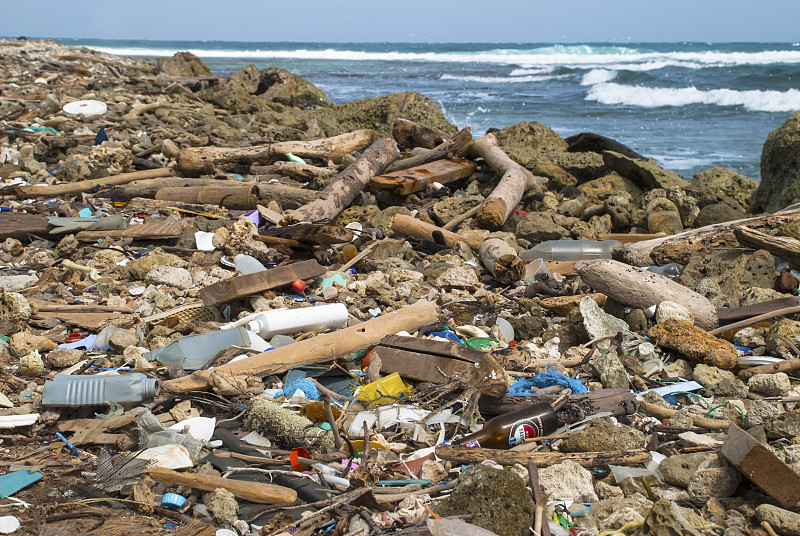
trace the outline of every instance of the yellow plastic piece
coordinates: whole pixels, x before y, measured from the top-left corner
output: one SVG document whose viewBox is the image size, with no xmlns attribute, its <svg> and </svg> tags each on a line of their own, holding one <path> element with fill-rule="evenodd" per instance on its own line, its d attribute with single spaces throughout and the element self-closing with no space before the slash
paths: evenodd
<svg viewBox="0 0 800 536">
<path fill-rule="evenodd" d="M 355 398 L 364 402 L 370 402 L 375 401 L 373 405 L 382 405 L 394 403 L 403 395 L 407 396 L 413 393 L 413 389 L 409 386 L 405 384 L 399 374 L 395 372 L 377 381 L 365 385 L 359 388 L 355 393 Z"/>
</svg>

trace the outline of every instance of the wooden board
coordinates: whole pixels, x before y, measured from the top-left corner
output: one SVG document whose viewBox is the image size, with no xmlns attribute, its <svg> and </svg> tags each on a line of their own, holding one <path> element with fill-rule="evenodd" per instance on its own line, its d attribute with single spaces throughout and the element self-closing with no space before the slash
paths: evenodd
<svg viewBox="0 0 800 536">
<path fill-rule="evenodd" d="M 49 231 L 52 227 L 45 216 L 36 215 L 16 212 L 0 212 L 0 240 L 4 240 L 8 238 L 14 238 L 20 240 L 25 240 L 30 235 L 47 235 Z"/>
<path fill-rule="evenodd" d="M 68 438 L 73 445 L 115 445 L 120 446 L 129 439 L 125 434 L 111 432 L 129 425 L 133 424 L 138 416 L 138 412 L 132 411 L 122 415 L 105 419 L 77 419 L 60 422 L 57 427 L 60 432 L 73 432 L 72 436 Z"/>
<path fill-rule="evenodd" d="M 388 335 L 380 341 L 380 345 L 387 347 L 410 351 L 447 357 L 475 363 L 479 362 L 483 356 L 484 352 L 460 345 L 454 342 L 430 340 L 413 337 L 394 335 Z"/>
<path fill-rule="evenodd" d="M 550 271 L 555 274 L 572 274 L 576 273 L 573 261 L 545 261 L 545 264 Z"/>
<path fill-rule="evenodd" d="M 388 374 L 396 372 L 403 378 L 418 381 L 425 381 L 438 384 L 443 383 L 458 375 L 463 375 L 474 369 L 474 364 L 467 361 L 446 357 L 382 346 L 375 347 L 375 352 L 381 361 L 381 373 Z"/>
<path fill-rule="evenodd" d="M 209 307 L 213 306 L 281 286 L 290 284 L 298 279 L 305 280 L 322 275 L 328 270 L 315 260 L 308 260 L 284 266 L 277 267 L 264 271 L 251 274 L 236 276 L 211 285 L 202 289 L 199 294 L 205 305 Z"/>
<path fill-rule="evenodd" d="M 598 240 L 616 240 L 626 244 L 634 243 L 669 236 L 665 233 L 646 234 L 632 233 L 606 233 L 598 236 Z"/>
<path fill-rule="evenodd" d="M 762 489 L 784 508 L 792 510 L 800 506 L 800 476 L 781 460 L 777 458 L 769 448 L 759 442 L 746 432 L 732 424 L 727 432 L 727 438 L 719 452 L 732 465 L 738 469 L 750 480 Z"/>
<path fill-rule="evenodd" d="M 100 240 L 104 238 L 118 239 L 122 238 L 143 239 L 160 239 L 177 238 L 187 224 L 187 222 L 181 221 L 159 221 L 157 222 L 146 222 L 140 225 L 132 225 L 125 229 L 117 230 L 91 231 L 81 231 L 75 237 L 80 241 L 91 241 Z"/>
<path fill-rule="evenodd" d="M 611 464 L 630 466 L 650 461 L 651 456 L 646 449 L 639 449 L 618 451 L 574 453 L 550 452 L 521 452 L 510 450 L 445 446 L 440 444 L 436 448 L 436 455 L 442 459 L 462 464 L 476 464 L 488 460 L 492 460 L 502 465 L 511 465 L 518 463 L 525 465 L 528 461 L 532 461 L 538 466 L 544 467 L 568 460 L 573 461 L 585 468 L 595 468 L 606 467 Z"/>
<path fill-rule="evenodd" d="M 374 177 L 370 180 L 370 186 L 375 189 L 391 191 L 394 195 L 402 196 L 423 190 L 435 182 L 446 184 L 472 175 L 476 167 L 475 163 L 469 160 L 460 159 L 452 160 L 438 160 L 430 163 L 404 170 L 392 172 Z"/>
<path fill-rule="evenodd" d="M 229 479 L 216 476 L 191 473 L 181 473 L 168 469 L 157 467 L 149 468 L 148 474 L 155 481 L 181 485 L 206 491 L 212 491 L 221 487 L 231 492 L 235 497 L 261 504 L 283 504 L 297 501 L 297 495 L 295 491 L 286 487 L 258 482 L 245 481 Z"/>
</svg>

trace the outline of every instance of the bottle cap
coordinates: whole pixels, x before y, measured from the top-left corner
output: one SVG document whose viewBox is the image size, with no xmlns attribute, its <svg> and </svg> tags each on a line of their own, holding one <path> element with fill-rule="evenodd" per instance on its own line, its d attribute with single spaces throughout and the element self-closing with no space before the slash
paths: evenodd
<svg viewBox="0 0 800 536">
<path fill-rule="evenodd" d="M 291 288 L 289 289 L 297 294 L 302 294 L 306 286 L 305 282 L 302 280 L 298 279 L 293 282 L 290 287 Z"/>
<path fill-rule="evenodd" d="M 161 505 L 164 507 L 171 510 L 177 510 L 181 508 L 185 503 L 187 499 L 179 494 L 171 493 L 166 493 L 162 496 Z"/>
<path fill-rule="evenodd" d="M 498 340 L 493 338 L 485 337 L 473 337 L 466 340 L 465 345 L 473 349 L 480 350 L 487 350 L 491 349 L 491 342 L 501 342 Z"/>
</svg>

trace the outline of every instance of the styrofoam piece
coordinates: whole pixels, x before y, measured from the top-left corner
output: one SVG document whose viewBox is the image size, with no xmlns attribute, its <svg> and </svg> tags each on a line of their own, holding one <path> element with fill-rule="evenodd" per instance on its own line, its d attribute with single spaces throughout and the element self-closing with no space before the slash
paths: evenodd
<svg viewBox="0 0 800 536">
<path fill-rule="evenodd" d="M 0 407 L 6 408 L 10 408 L 15 407 L 13 403 L 6 395 L 1 392 L 0 393 Z"/>
<path fill-rule="evenodd" d="M 20 521 L 14 516 L 0 516 L 0 534 L 10 534 L 14 532 L 21 527 Z"/>
<path fill-rule="evenodd" d="M 19 427 L 33 425 L 39 417 L 39 413 L 32 413 L 34 414 L 13 415 L 0 417 L 0 429 L 6 429 Z"/>
<path fill-rule="evenodd" d="M 360 237 L 363 231 L 363 225 L 359 222 L 349 222 L 345 227 L 353 232 L 354 236 L 353 241 L 354 241 Z"/>
<path fill-rule="evenodd" d="M 93 100 L 81 100 L 77 101 L 71 102 L 62 107 L 62 110 L 66 113 L 72 115 L 82 114 L 87 117 L 101 115 L 105 114 L 107 111 L 107 105 L 101 101 Z"/>
<path fill-rule="evenodd" d="M 140 458 L 155 461 L 154 466 L 170 469 L 183 469 L 190 468 L 194 466 L 189 453 L 187 449 L 181 445 L 173 444 L 166 444 L 146 449 L 137 456 Z"/>
<path fill-rule="evenodd" d="M 503 340 L 507 343 L 514 340 L 515 334 L 514 329 L 510 322 L 503 318 L 498 317 L 496 320 L 496 324 L 502 336 Z"/>
<path fill-rule="evenodd" d="M 654 392 L 662 396 L 679 392 L 688 392 L 703 389 L 702 385 L 695 381 L 688 381 L 646 390 L 638 394 L 642 395 L 648 392 Z"/>
<path fill-rule="evenodd" d="M 490 335 L 483 330 L 475 326 L 468 325 L 464 325 L 453 328 L 458 335 L 464 339 L 475 337 L 479 337 L 490 338 Z"/>
<path fill-rule="evenodd" d="M 214 233 L 205 232 L 201 231 L 197 231 L 195 234 L 195 238 L 197 249 L 203 251 L 213 251 L 217 248 L 211 243 L 214 236 Z"/>
<path fill-rule="evenodd" d="M 251 445 L 258 446 L 269 447 L 272 445 L 269 439 L 256 432 L 251 432 L 245 436 L 241 438 L 241 441 Z"/>
<path fill-rule="evenodd" d="M 189 428 L 188 433 L 197 440 L 208 441 L 212 438 L 216 423 L 216 418 L 198 417 L 194 417 L 178 422 L 168 428 L 182 433 L 185 428 Z"/>
</svg>

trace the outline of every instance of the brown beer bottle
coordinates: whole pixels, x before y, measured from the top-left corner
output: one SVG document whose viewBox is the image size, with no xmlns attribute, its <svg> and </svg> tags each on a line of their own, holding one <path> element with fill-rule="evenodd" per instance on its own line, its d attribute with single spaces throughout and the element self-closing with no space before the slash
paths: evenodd
<svg viewBox="0 0 800 536">
<path fill-rule="evenodd" d="M 465 436 L 454 443 L 456 445 L 480 448 L 507 449 L 522 443 L 527 439 L 552 434 L 558 427 L 556 414 L 553 406 L 546 402 L 537 402 L 527 407 L 494 417 L 486 422 L 483 428 L 479 431 Z"/>
</svg>

